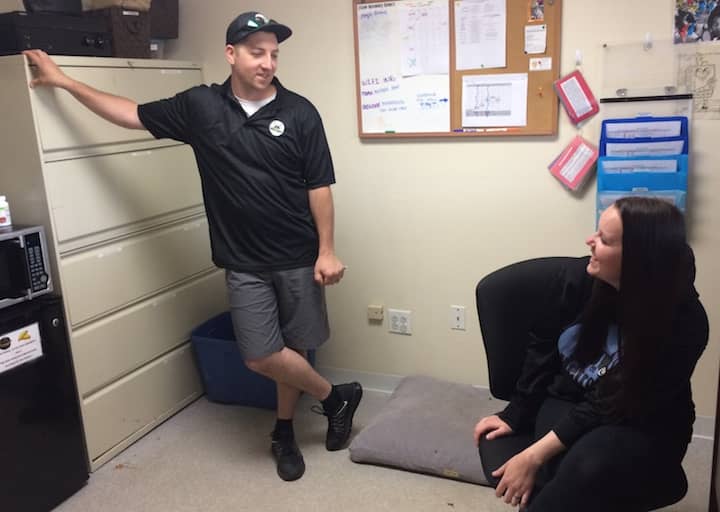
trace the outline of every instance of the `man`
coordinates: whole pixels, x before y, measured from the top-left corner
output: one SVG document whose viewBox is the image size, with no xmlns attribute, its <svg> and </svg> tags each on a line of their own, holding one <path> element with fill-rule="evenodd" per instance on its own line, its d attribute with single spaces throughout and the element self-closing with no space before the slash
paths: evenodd
<svg viewBox="0 0 720 512">
<path fill-rule="evenodd" d="M 319 347 L 329 336 L 324 286 L 340 282 L 345 268 L 334 252 L 334 211 L 330 185 L 335 182 L 332 162 L 320 116 L 310 101 L 284 88 L 275 76 L 279 43 L 291 36 L 291 29 L 256 12 L 244 12 L 227 27 L 225 56 L 232 73 L 223 85 L 196 86 L 171 98 L 139 105 L 129 99 L 98 91 L 65 75 L 45 53 L 37 49 L 23 52 L 38 71 L 30 86 L 53 86 L 65 89 L 96 114 L 123 127 L 149 130 L 156 138 L 172 138 L 192 145 L 200 171 L 214 263 L 226 271 L 226 281 L 235 335 L 247 367 L 274 380 L 277 384 L 278 410 L 271 446 L 280 478 L 289 481 L 299 479 L 305 471 L 304 460 L 294 438 L 292 419 L 300 393 L 304 391 L 321 401 L 323 409 L 314 409 L 328 417 L 326 449 L 338 450 L 347 446 L 354 414 L 363 394 L 359 382 L 333 386 L 306 361 L 306 351 Z"/>
</svg>

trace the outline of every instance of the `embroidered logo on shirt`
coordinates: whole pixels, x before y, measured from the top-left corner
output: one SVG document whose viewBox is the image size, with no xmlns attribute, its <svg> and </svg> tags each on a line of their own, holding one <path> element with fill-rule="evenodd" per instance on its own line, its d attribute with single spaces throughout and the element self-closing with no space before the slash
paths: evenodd
<svg viewBox="0 0 720 512">
<path fill-rule="evenodd" d="M 270 133 L 275 137 L 279 136 L 283 134 L 285 130 L 285 126 L 283 122 L 279 120 L 275 120 L 270 123 L 269 128 Z"/>
</svg>

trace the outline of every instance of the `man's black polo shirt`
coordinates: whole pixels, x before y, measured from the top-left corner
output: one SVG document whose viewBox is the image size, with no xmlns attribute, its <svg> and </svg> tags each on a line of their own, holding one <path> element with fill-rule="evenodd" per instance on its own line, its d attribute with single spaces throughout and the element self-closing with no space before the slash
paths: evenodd
<svg viewBox="0 0 720 512">
<path fill-rule="evenodd" d="M 171 98 L 140 105 L 137 110 L 141 123 L 157 138 L 171 138 L 188 144 L 193 148 L 199 168 L 206 210 L 208 216 L 213 259 L 217 266 L 237 271 L 281 270 L 314 265 L 318 252 L 318 236 L 309 205 L 308 190 L 335 183 L 333 165 L 321 119 L 315 107 L 305 98 L 284 88 L 276 78 L 273 82 L 277 90 L 277 97 L 248 118 L 234 96 L 228 79 L 223 85 L 196 86 Z"/>
</svg>

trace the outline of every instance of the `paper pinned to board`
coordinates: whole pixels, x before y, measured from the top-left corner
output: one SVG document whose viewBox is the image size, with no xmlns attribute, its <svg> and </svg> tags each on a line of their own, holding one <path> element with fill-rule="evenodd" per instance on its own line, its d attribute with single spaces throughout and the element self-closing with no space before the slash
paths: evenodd
<svg viewBox="0 0 720 512">
<path fill-rule="evenodd" d="M 362 133 L 383 133 L 448 132 L 450 128 L 449 42 L 441 49 L 432 41 L 449 40 L 449 8 L 446 0 L 427 0 L 423 2 L 390 2 L 357 5 L 358 37 L 361 44 L 359 52 L 359 74 L 361 121 Z"/>
<path fill-rule="evenodd" d="M 552 71 L 552 57 L 542 57 L 540 58 L 529 58 L 529 71 Z"/>
<path fill-rule="evenodd" d="M 524 50 L 526 54 L 542 54 L 546 52 L 547 40 L 547 30 L 546 25 L 525 25 L 525 46 Z"/>
<path fill-rule="evenodd" d="M 455 0 L 455 32 L 456 70 L 499 68 L 506 67 L 507 58 L 506 54 L 507 16 L 506 0 Z"/>
<path fill-rule="evenodd" d="M 525 72 L 516 74 L 470 75 L 463 76 L 462 93 L 462 127 L 502 127 L 527 126 L 527 102 L 528 76 Z"/>
</svg>

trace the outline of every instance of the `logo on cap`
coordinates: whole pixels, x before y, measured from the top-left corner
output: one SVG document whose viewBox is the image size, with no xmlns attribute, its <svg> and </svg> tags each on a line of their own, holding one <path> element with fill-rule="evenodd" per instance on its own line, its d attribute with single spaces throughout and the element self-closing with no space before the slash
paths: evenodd
<svg viewBox="0 0 720 512">
<path fill-rule="evenodd" d="M 254 19 L 250 19 L 247 23 L 248 26 L 256 28 L 268 24 L 270 20 L 264 15 L 260 13 L 255 13 Z"/>
<path fill-rule="evenodd" d="M 283 122 L 279 120 L 275 120 L 270 123 L 269 128 L 270 133 L 275 137 L 279 136 L 283 134 L 285 130 L 285 126 Z"/>
</svg>

